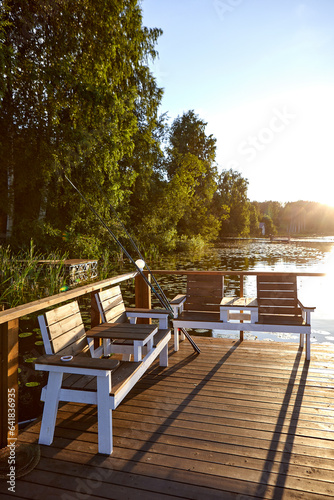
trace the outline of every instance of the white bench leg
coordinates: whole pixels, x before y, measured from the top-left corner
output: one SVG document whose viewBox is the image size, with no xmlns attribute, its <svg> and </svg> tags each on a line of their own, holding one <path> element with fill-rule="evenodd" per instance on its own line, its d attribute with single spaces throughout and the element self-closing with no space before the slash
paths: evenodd
<svg viewBox="0 0 334 500">
<path fill-rule="evenodd" d="M 56 421 L 58 407 L 60 396 L 61 385 L 62 383 L 63 373 L 59 372 L 50 372 L 49 374 L 44 405 L 42 420 L 39 439 L 39 444 L 50 445 L 53 440 Z"/>
<path fill-rule="evenodd" d="M 306 336 L 306 360 L 310 360 L 311 347 L 310 338 L 311 335 L 309 334 L 305 334 Z"/>
<path fill-rule="evenodd" d="M 179 350 L 179 329 L 176 327 L 174 327 L 174 350 L 177 351 Z"/>
<path fill-rule="evenodd" d="M 160 318 L 159 321 L 159 329 L 168 329 L 168 317 L 163 317 L 165 318 Z"/>
<path fill-rule="evenodd" d="M 220 320 L 227 323 L 229 319 L 228 317 L 229 313 L 229 310 L 221 307 L 220 310 Z"/>
<path fill-rule="evenodd" d="M 159 365 L 163 367 L 168 367 L 168 345 L 167 343 L 161 352 L 159 356 Z"/>
<path fill-rule="evenodd" d="M 304 346 L 304 334 L 300 334 L 300 347 L 303 348 Z"/>
<path fill-rule="evenodd" d="M 112 421 L 112 411 L 110 405 L 111 377 L 110 373 L 106 376 L 97 376 L 97 389 L 98 423 L 98 453 L 110 455 L 113 450 Z"/>
</svg>

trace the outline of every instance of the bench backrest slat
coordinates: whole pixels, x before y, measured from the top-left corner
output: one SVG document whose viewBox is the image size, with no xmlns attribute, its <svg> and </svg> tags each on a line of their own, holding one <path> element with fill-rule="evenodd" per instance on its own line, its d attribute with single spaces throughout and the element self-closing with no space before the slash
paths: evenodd
<svg viewBox="0 0 334 500">
<path fill-rule="evenodd" d="M 115 323 L 113 322 L 122 323 L 127 322 L 126 310 L 121 291 L 120 286 L 114 286 L 116 287 L 109 288 L 97 293 L 97 302 L 102 322 Z"/>
<path fill-rule="evenodd" d="M 219 311 L 219 306 L 224 294 L 224 276 L 188 275 L 187 280 L 187 297 L 185 302 L 184 309 L 188 311 Z"/>
<path fill-rule="evenodd" d="M 295 275 L 284 274 L 280 275 L 257 275 L 257 297 L 259 309 L 259 321 L 279 324 L 283 322 L 302 323 L 302 313 L 301 309 L 298 305 L 297 292 L 297 278 Z"/>
<path fill-rule="evenodd" d="M 81 315 L 78 303 L 75 301 L 50 311 L 46 312 L 44 316 L 38 318 L 39 320 L 41 331 L 43 337 L 46 354 L 76 355 L 76 354 L 88 352 L 89 348 Z"/>
</svg>

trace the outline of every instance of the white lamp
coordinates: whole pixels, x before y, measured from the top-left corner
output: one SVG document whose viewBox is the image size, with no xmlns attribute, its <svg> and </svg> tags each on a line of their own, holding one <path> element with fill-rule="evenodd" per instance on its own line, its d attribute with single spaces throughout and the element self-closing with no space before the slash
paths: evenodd
<svg viewBox="0 0 334 500">
<path fill-rule="evenodd" d="M 145 262 L 141 259 L 140 259 L 135 262 L 135 263 L 140 270 L 143 270 L 145 266 Z"/>
</svg>

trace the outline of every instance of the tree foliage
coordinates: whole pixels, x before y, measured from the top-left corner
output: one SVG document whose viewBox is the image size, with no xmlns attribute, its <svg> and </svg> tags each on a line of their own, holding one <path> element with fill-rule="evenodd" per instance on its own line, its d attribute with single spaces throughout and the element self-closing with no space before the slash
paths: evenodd
<svg viewBox="0 0 334 500">
<path fill-rule="evenodd" d="M 220 222 L 213 212 L 213 198 L 217 188 L 217 169 L 215 161 L 216 151 L 216 139 L 211 135 L 206 135 L 205 128 L 207 123 L 198 117 L 192 109 L 174 120 L 169 132 L 169 144 L 167 150 L 167 158 L 166 167 L 168 179 L 175 188 L 183 184 L 183 189 L 175 192 L 180 199 L 175 203 L 179 210 L 179 219 L 177 223 L 178 233 L 188 237 L 200 236 L 206 241 L 215 240 L 218 234 Z"/>
<path fill-rule="evenodd" d="M 95 179 L 101 184 L 112 204 L 121 209 L 126 206 L 139 172 L 128 159 L 135 155 L 138 163 L 145 163 L 150 149 L 161 93 L 148 69 L 148 59 L 156 55 L 154 47 L 161 30 L 143 28 L 141 11 L 137 0 L 85 0 L 23 1 L 9 0 L 2 5 L 2 16 L 6 23 L 2 44 L 5 60 L 0 87 L 4 89 L 1 104 L 0 124 L 2 157 L 7 160 L 1 186 L 1 210 L 11 222 L 9 234 L 15 240 L 24 238 L 28 224 L 34 232 L 67 230 L 74 235 L 89 231 L 90 214 L 64 181 L 63 173 L 69 175 L 91 198 L 93 203 L 107 217 L 107 205 L 96 194 Z"/>
</svg>

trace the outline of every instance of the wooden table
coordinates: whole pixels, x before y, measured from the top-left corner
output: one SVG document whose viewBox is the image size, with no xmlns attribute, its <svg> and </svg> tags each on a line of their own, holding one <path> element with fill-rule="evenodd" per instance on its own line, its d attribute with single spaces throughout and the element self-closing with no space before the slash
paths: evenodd
<svg viewBox="0 0 334 500">
<path fill-rule="evenodd" d="M 221 300 L 220 307 L 220 320 L 226 322 L 230 320 L 249 321 L 252 323 L 258 322 L 258 304 L 257 299 L 253 298 L 241 298 L 225 297 Z M 236 310 L 241 312 L 237 313 L 234 313 Z M 245 310 L 248 311 L 250 312 L 245 312 Z"/>
<path fill-rule="evenodd" d="M 124 353 L 124 340 L 131 348 L 131 352 L 134 357 L 134 361 L 137 362 L 142 360 L 142 350 L 143 346 L 147 345 L 147 352 L 150 352 L 153 348 L 153 338 L 158 330 L 158 326 L 154 325 L 119 323 L 103 323 L 86 332 L 87 340 L 94 339 L 112 340 L 111 347 L 112 352 L 117 353 Z M 104 342 L 105 352 L 107 348 L 107 342 Z"/>
</svg>

